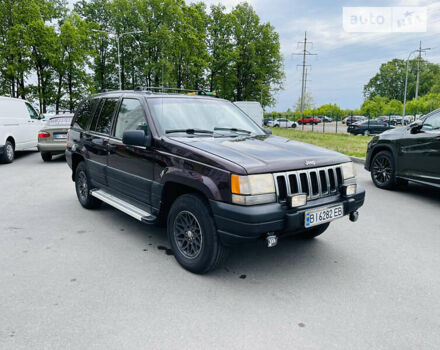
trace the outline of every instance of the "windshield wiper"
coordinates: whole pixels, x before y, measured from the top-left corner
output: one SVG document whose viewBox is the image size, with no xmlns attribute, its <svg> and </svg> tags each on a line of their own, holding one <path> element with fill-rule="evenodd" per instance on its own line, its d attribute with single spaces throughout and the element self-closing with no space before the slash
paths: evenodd
<svg viewBox="0 0 440 350">
<path fill-rule="evenodd" d="M 165 132 L 166 134 L 177 133 L 196 134 L 196 133 L 201 134 L 214 134 L 214 132 L 210 130 L 193 129 L 189 128 L 190 129 L 178 129 L 166 130 Z"/>
<path fill-rule="evenodd" d="M 219 127 L 215 127 L 214 130 L 227 131 L 239 132 L 249 134 L 253 133 L 252 132 L 247 130 L 234 128 L 227 128 Z"/>
</svg>

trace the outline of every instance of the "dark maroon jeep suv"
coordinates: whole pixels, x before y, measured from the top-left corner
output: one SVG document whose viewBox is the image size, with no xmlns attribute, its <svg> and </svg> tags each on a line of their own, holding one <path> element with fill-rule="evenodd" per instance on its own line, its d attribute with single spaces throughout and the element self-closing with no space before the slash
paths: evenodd
<svg viewBox="0 0 440 350">
<path fill-rule="evenodd" d="M 365 193 L 356 183 L 354 166 L 349 158 L 341 154 L 311 145 L 272 135 L 270 130 L 263 129 L 231 102 L 213 97 L 139 91 L 108 92 L 85 99 L 78 108 L 69 131 L 66 157 L 75 182 L 78 199 L 82 206 L 89 209 L 96 208 L 104 202 L 147 224 L 161 223 L 166 225 L 170 244 L 177 260 L 185 269 L 197 273 L 205 273 L 215 268 L 226 258 L 229 245 L 265 238 L 269 247 L 276 245 L 280 234 L 297 234 L 311 239 L 325 231 L 331 221 L 348 215 L 352 221 L 356 221 L 359 207 L 363 205 Z"/>
</svg>

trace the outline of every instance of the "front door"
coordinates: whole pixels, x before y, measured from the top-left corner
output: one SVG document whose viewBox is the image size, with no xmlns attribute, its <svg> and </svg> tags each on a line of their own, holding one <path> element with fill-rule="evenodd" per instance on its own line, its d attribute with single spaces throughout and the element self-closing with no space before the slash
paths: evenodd
<svg viewBox="0 0 440 350">
<path fill-rule="evenodd" d="M 413 134 L 408 130 L 406 136 L 399 140 L 399 173 L 403 176 L 413 178 L 417 180 L 436 183 L 440 184 L 440 111 L 428 117 L 424 122 L 423 126 L 418 133 Z"/>
<path fill-rule="evenodd" d="M 148 133 L 148 125 L 142 101 L 135 98 L 124 98 L 121 102 L 112 136 L 109 140 L 108 179 L 108 185 L 111 190 L 148 205 L 151 203 L 151 189 L 152 185 L 154 164 L 152 156 L 153 154 L 152 150 L 146 147 L 132 146 L 127 146 L 122 143 L 122 139 L 124 131 L 129 130 L 143 130 Z"/>
<path fill-rule="evenodd" d="M 27 117 L 25 122 L 26 134 L 26 148 L 36 147 L 38 143 L 38 132 L 43 128 L 43 123 L 39 119 L 39 115 L 35 110 L 29 103 L 25 102 L 26 109 L 27 113 Z"/>
</svg>

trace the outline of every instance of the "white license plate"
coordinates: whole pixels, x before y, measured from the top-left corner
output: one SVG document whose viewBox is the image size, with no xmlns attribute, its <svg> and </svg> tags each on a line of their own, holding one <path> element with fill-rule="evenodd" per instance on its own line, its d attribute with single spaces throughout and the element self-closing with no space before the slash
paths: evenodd
<svg viewBox="0 0 440 350">
<path fill-rule="evenodd" d="M 54 139 L 65 139 L 67 138 L 67 134 L 54 134 Z"/>
<path fill-rule="evenodd" d="M 323 207 L 311 210 L 305 212 L 305 224 L 304 224 L 306 228 L 318 225 L 332 221 L 338 218 L 343 217 L 343 205 L 336 205 L 338 206 L 327 207 Z"/>
</svg>

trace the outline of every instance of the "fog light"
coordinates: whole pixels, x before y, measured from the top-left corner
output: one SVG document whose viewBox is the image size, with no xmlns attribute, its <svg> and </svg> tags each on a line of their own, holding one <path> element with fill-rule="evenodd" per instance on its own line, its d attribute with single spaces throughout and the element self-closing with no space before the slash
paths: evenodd
<svg viewBox="0 0 440 350">
<path fill-rule="evenodd" d="M 352 196 L 356 194 L 357 190 L 357 185 L 355 184 L 350 184 L 352 185 L 348 185 L 344 186 L 344 195 L 347 196 Z"/>
<path fill-rule="evenodd" d="M 303 206 L 307 203 L 307 195 L 305 194 L 300 194 L 296 195 L 293 195 L 291 198 L 291 207 L 294 208 L 298 207 Z"/>
</svg>

